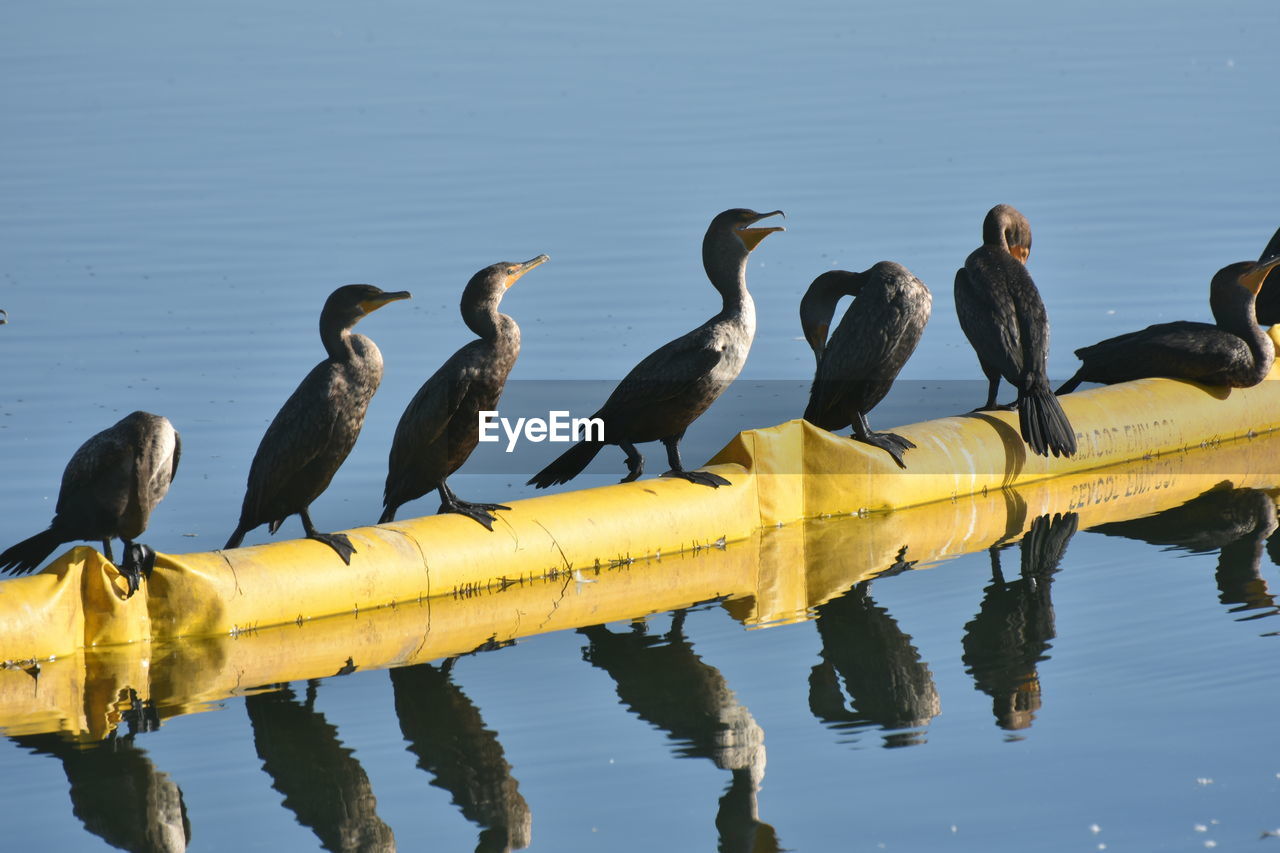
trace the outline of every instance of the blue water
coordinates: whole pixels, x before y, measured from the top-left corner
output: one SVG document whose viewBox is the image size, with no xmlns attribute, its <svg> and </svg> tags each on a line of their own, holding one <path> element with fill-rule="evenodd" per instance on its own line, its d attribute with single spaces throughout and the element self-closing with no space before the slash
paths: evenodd
<svg viewBox="0 0 1280 853">
<path fill-rule="evenodd" d="M 835 3 L 488 4 L 447 9 L 414 3 L 12 4 L 0 10 L 0 291 L 3 392 L 0 396 L 0 542 L 11 543 L 48 524 L 65 460 L 85 438 L 139 407 L 167 415 L 184 435 L 183 466 L 146 539 L 162 551 L 210 550 L 231 532 L 253 450 L 278 406 L 321 354 L 314 324 L 325 295 L 347 281 L 414 291 L 359 326 L 381 346 L 388 368 L 358 446 L 312 513 L 321 529 L 356 527 L 377 517 L 389 434 L 421 380 L 469 337 L 456 311 L 462 284 L 483 265 L 548 253 L 553 259 L 510 290 L 502 305 L 523 326 L 524 348 L 511 380 L 615 380 L 654 347 L 701 322 L 718 308 L 697 253 L 709 217 L 730 206 L 786 210 L 786 228 L 753 254 L 749 274 L 761 321 L 742 387 L 689 432 L 687 458 L 704 459 L 739 430 L 797 416 L 813 361 L 795 320 L 800 293 L 821 270 L 897 259 L 933 288 L 934 317 L 896 392 L 872 416 L 880 427 L 946 415 L 982 402 L 977 363 L 954 318 L 950 283 L 993 203 L 1016 204 L 1036 233 L 1030 266 L 1053 320 L 1052 376 L 1073 372 L 1072 348 L 1162 319 L 1207 319 L 1207 280 L 1223 264 L 1256 256 L 1280 222 L 1280 197 L 1271 185 L 1280 120 L 1274 107 L 1280 10 L 1259 0 L 1221 4 L 1089 2 L 1049 9 L 1009 3 L 858 5 Z M 964 628 L 979 612 L 992 567 L 985 552 L 876 581 L 869 592 L 927 663 L 942 712 L 895 749 L 877 725 L 829 728 L 809 709 L 809 671 L 821 661 L 820 620 L 747 632 L 719 606 L 689 612 L 682 632 L 768 737 L 758 815 L 785 849 L 1135 850 L 1250 847 L 1278 824 L 1272 620 L 1241 621 L 1219 599 L 1216 552 L 1193 554 L 1089 531 L 1074 537 L 1052 583 L 1055 630 L 1040 671 L 1044 702 L 1030 729 L 1002 730 L 965 664 Z M 699 753 L 685 759 L 664 730 L 619 699 L 615 678 L 582 660 L 585 636 L 562 632 L 459 661 L 451 676 L 500 743 L 532 818 L 532 850 L 712 849 L 730 772 Z M 209 713 L 173 718 L 132 742 L 182 790 L 194 849 L 311 849 L 320 844 L 263 771 L 243 697 Z M 387 672 L 360 672 L 320 683 L 314 705 L 355 758 L 400 849 L 473 849 L 479 830 L 406 749 Z M 10 843 L 33 849 L 103 849 L 103 837 L 73 813 L 60 760 L 0 747 Z M 452 485 L 478 500 L 521 498 L 528 473 L 490 455 Z M 582 483 L 607 482 L 622 474 L 621 454 L 603 453 Z M 271 708 L 305 707 L 305 684 Z M 673 617 L 657 616 L 650 632 L 662 636 Z"/>
</svg>

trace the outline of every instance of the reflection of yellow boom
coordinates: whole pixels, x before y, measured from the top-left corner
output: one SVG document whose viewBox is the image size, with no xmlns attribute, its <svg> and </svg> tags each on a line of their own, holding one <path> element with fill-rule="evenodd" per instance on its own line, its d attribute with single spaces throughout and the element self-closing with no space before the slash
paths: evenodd
<svg viewBox="0 0 1280 853">
<path fill-rule="evenodd" d="M 39 574 L 0 584 L 0 660 L 45 659 L 86 647 L 239 633 L 335 615 L 501 588 L 659 554 L 669 558 L 807 518 L 866 511 L 875 515 L 967 495 L 983 495 L 965 506 L 1002 506 L 1040 480 L 1056 493 L 1081 473 L 1148 457 L 1143 470 L 1169 478 L 1198 466 L 1205 478 L 1232 479 L 1270 465 L 1247 454 L 1188 450 L 1280 428 L 1280 382 L 1270 380 L 1255 388 L 1226 391 L 1166 380 L 1147 380 L 1070 395 L 1062 403 L 1078 432 L 1080 452 L 1070 460 L 1030 457 L 1017 435 L 1016 414 L 1000 412 L 943 419 L 896 429 L 919 445 L 906 456 L 910 469 L 900 472 L 886 453 L 795 421 L 738 435 L 712 462 L 733 485 L 714 490 L 675 480 L 652 480 L 518 501 L 491 533 L 460 516 L 437 516 L 348 531 L 358 551 L 349 568 L 323 544 L 305 540 L 218 552 L 161 556 L 142 594 L 123 599 L 124 580 L 93 549 L 76 547 Z M 1108 477 L 1084 477 L 1077 499 L 1053 499 L 1059 509 L 1089 503 Z M 985 529 L 986 509 L 942 525 L 950 538 L 975 525 Z M 865 518 L 848 549 L 862 550 L 878 525 Z M 759 538 L 766 550 L 800 534 L 786 530 Z M 1157 489 L 1154 481 L 1127 489 Z M 899 536 L 895 549 L 916 540 Z M 1262 441 L 1244 437 L 1242 447 Z"/>
<path fill-rule="evenodd" d="M 1140 463 L 1081 473 L 897 511 L 817 519 L 753 532 L 740 541 L 692 547 L 656 558 L 586 564 L 578 576 L 548 560 L 549 571 L 531 570 L 499 582 L 448 588 L 441 594 L 333 617 L 178 640 L 156 640 L 76 650 L 56 660 L 42 662 L 38 679 L 20 668 L 0 669 L 0 727 L 10 734 L 60 730 L 86 740 L 99 739 L 118 724 L 131 691 L 152 701 L 163 716 L 199 711 L 218 700 L 264 685 L 333 675 L 349 663 L 365 670 L 431 660 L 530 635 L 638 617 L 717 598 L 743 624 L 755 626 L 807 618 L 815 607 L 895 564 L 901 552 L 920 567 L 1021 537 L 1036 516 L 1051 512 L 1077 511 L 1081 527 L 1146 515 L 1179 505 L 1222 482 L 1264 489 L 1280 486 L 1273 462 L 1280 450 L 1280 435 L 1233 443 L 1209 452 L 1173 453 Z M 90 549 L 81 548 L 39 578 L 55 583 L 78 573 L 106 582 L 115 578 Z M 181 578 L 183 558 L 170 558 L 163 571 Z M 248 550 L 268 553 L 303 542 Z"/>
</svg>

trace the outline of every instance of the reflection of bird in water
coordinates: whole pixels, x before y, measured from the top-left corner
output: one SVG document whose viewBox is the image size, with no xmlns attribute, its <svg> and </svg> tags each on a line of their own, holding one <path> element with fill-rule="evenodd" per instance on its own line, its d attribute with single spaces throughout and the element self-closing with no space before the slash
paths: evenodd
<svg viewBox="0 0 1280 853">
<path fill-rule="evenodd" d="M 136 712 L 125 712 L 131 731 L 125 737 L 114 733 L 105 741 L 90 745 L 67 740 L 57 733 L 16 736 L 9 739 L 36 754 L 51 755 L 59 760 L 70 784 L 70 796 L 74 813 L 89 831 L 116 848 L 141 853 L 175 853 L 186 850 L 191 838 L 191 830 L 181 789 L 167 774 L 158 770 L 145 752 L 135 744 Z"/>
<path fill-rule="evenodd" d="M 654 351 L 632 369 L 593 416 L 604 421 L 604 441 L 583 441 L 575 444 L 527 482 L 541 488 L 564 483 L 578 475 L 607 443 L 623 448 L 629 473 L 621 482 L 630 482 L 642 475 L 643 459 L 634 444 L 659 440 L 666 446 L 670 470 L 663 475 L 713 487 L 729 483 L 717 475 L 684 469 L 678 448 L 686 430 L 720 395 L 742 370 L 755 334 L 756 321 L 754 304 L 746 286 L 746 261 L 751 251 L 769 234 L 783 229 L 779 227 L 750 227 L 759 220 L 782 213 L 778 211 L 762 214 L 748 209 L 732 209 L 715 216 L 706 233 L 702 250 L 705 273 L 722 297 L 722 311 L 696 329 Z"/>
<path fill-rule="evenodd" d="M 887 747 L 915 745 L 924 742 L 923 731 L 902 731 L 923 728 L 941 712 L 939 696 L 929 668 L 895 620 L 871 599 L 869 581 L 858 584 L 840 596 L 817 607 L 816 624 L 822 643 L 822 663 L 814 666 L 810 676 L 809 706 L 815 717 L 835 729 L 843 730 L 877 726 L 886 732 L 883 743 Z"/>
<path fill-rule="evenodd" d="M 1051 581 L 1078 526 L 1078 515 L 1071 513 L 1036 518 L 1020 543 L 1021 569 L 1018 579 L 1006 582 L 1001 571 L 998 546 L 990 549 L 994 582 L 985 589 L 979 612 L 965 627 L 963 661 L 977 688 L 992 697 L 994 714 L 1000 729 L 1021 730 L 1029 727 L 1041 705 L 1041 692 L 1037 664 L 1045 658 L 1055 633 L 1055 620 L 1051 597 Z"/>
<path fill-rule="evenodd" d="M 114 563 L 110 539 L 120 537 L 126 550 L 120 571 L 127 579 L 129 596 L 138 589 L 142 574 L 150 574 L 156 560 L 153 549 L 133 541 L 145 531 L 152 511 L 166 495 L 178 467 L 181 450 L 180 436 L 166 418 L 137 410 L 86 441 L 73 455 L 64 471 L 53 521 L 48 529 L 10 547 L 0 557 L 0 568 L 13 575 L 35 570 L 59 544 L 79 539 L 102 540 L 104 556 Z"/>
<path fill-rule="evenodd" d="M 408 292 L 385 292 L 368 284 L 341 286 L 328 297 L 320 317 L 320 335 L 328 357 L 313 368 L 281 408 L 267 430 L 253 458 L 238 525 L 223 549 L 238 548 L 247 532 L 265 523 L 274 534 L 289 515 L 299 514 L 307 537 L 330 546 L 347 564 L 355 550 L 346 535 L 317 532 L 309 516 L 309 505 L 324 491 L 356 442 L 370 401 L 381 381 L 384 366 L 379 349 L 369 338 L 349 331 L 361 318 L 392 301 L 410 298 Z"/>
<path fill-rule="evenodd" d="M 1275 358 L 1274 344 L 1255 319 L 1255 297 L 1280 257 L 1264 262 L 1236 262 L 1216 272 L 1210 286 L 1210 306 L 1217 325 L 1185 321 L 1152 325 L 1139 331 L 1127 333 L 1075 351 L 1083 365 L 1058 391 L 1067 394 L 1086 381 L 1109 384 L 1151 377 L 1162 377 L 1191 380 L 1214 386 L 1250 387 L 1267 378 Z"/>
<path fill-rule="evenodd" d="M 1267 541 L 1277 529 L 1277 514 L 1274 499 L 1265 491 L 1249 488 L 1234 488 L 1228 480 L 1181 505 L 1147 517 L 1104 524 L 1091 528 L 1091 532 L 1133 539 L 1201 554 L 1219 551 L 1216 579 L 1222 604 L 1232 606 L 1231 613 L 1263 611 L 1241 619 L 1269 616 L 1277 612 L 1276 602 L 1260 572 L 1263 551 L 1274 546 Z"/>
<path fill-rule="evenodd" d="M 418 757 L 418 766 L 434 776 L 431 784 L 450 792 L 464 817 L 482 827 L 476 851 L 507 851 L 527 848 L 531 839 L 531 813 L 506 760 L 503 748 L 494 732 L 486 728 L 478 709 L 451 679 L 453 658 L 440 667 L 424 664 L 394 669 L 390 672 L 396 712 L 408 750 Z"/>
<path fill-rule="evenodd" d="M 852 425 L 854 438 L 887 451 L 899 467 L 906 468 L 901 455 L 915 444 L 895 434 L 871 432 L 866 416 L 889 392 L 896 377 L 916 347 L 930 315 L 932 300 L 928 288 L 904 267 L 892 262 L 879 262 L 865 272 L 829 271 L 814 280 L 801 303 L 801 325 L 819 361 L 804 418 L 817 426 L 832 431 Z M 828 341 L 824 340 L 839 297 L 847 294 L 856 297 Z"/>
<path fill-rule="evenodd" d="M 471 455 L 479 441 L 478 412 L 495 410 L 509 374 L 520 351 L 520 329 L 512 318 L 497 311 L 504 291 L 526 273 L 550 259 L 544 254 L 523 263 L 498 263 L 479 271 L 468 283 L 461 300 L 461 313 L 468 328 L 480 336 L 454 353 L 421 387 L 400 418 L 391 449 L 380 524 L 392 521 L 399 506 L 438 488 L 441 498 L 440 512 L 459 512 L 492 530 L 493 511 L 510 509 L 500 504 L 476 504 L 458 499 L 444 481 Z"/>
<path fill-rule="evenodd" d="M 1019 412 L 1020 434 L 1034 453 L 1044 456 L 1072 456 L 1076 450 L 1075 433 L 1050 387 L 1046 372 L 1049 342 L 1049 325 L 1042 299 L 1025 266 L 1032 242 L 1029 223 L 1019 211 L 1008 205 L 997 205 L 987 213 L 983 227 L 983 245 L 970 254 L 955 278 L 955 303 L 960 325 L 977 354 L 982 371 L 989 381 L 989 394 L 983 409 L 994 409 L 1001 376 L 1018 390 L 1015 406 Z"/>
<path fill-rule="evenodd" d="M 642 719 L 666 731 L 679 745 L 676 752 L 683 757 L 702 757 L 731 772 L 733 780 L 720 801 L 716 822 L 720 836 L 719 851 L 776 851 L 781 849 L 774 828 L 759 820 L 757 794 L 764 775 L 766 760 L 763 731 L 745 706 L 738 702 L 719 670 L 701 661 L 682 632 L 686 610 L 673 613 L 670 630 L 663 636 L 648 636 L 642 623 L 634 623 L 629 633 L 615 633 L 602 625 L 579 629 L 589 642 L 582 655 L 589 663 L 608 672 L 615 682 L 621 702 Z"/>
<path fill-rule="evenodd" d="M 1272 325 L 1280 323 L 1280 276 L 1269 285 L 1264 284 L 1256 298 L 1256 314 L 1257 322 L 1262 325 Z M 1275 233 L 1259 257 L 1260 262 L 1276 256 L 1280 254 L 1280 228 Z"/>
<path fill-rule="evenodd" d="M 315 707 L 315 682 L 309 683 L 305 702 L 299 702 L 290 688 L 245 696 L 245 703 L 253 731 L 255 747 L 274 788 L 284 796 L 284 805 L 295 814 L 299 822 L 313 831 L 325 849 L 336 852 L 357 851 L 376 853 L 396 850 L 393 832 L 376 814 L 376 801 L 367 775 L 350 750 L 342 745 L 336 730 Z"/>
</svg>

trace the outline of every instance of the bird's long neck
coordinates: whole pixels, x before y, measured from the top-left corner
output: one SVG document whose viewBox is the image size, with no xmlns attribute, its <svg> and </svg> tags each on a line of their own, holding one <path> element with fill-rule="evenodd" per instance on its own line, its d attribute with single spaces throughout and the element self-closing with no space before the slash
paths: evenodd
<svg viewBox="0 0 1280 853">
<path fill-rule="evenodd" d="M 839 300 L 846 295 L 856 297 L 861 289 L 861 275 L 834 269 L 824 274 L 814 280 L 802 298 L 800 307 L 801 329 L 819 361 L 829 333 L 831 323 Z"/>
<path fill-rule="evenodd" d="M 326 351 L 331 359 L 337 361 L 350 361 L 354 352 L 350 343 L 350 330 L 355 321 L 347 322 L 340 318 L 322 315 L 320 323 L 320 336 Z"/>
<path fill-rule="evenodd" d="M 1275 347 L 1269 335 L 1258 325 L 1255 315 L 1255 300 L 1252 294 L 1232 283 L 1226 296 L 1211 299 L 1211 306 L 1216 322 L 1219 327 L 1236 335 L 1245 341 L 1253 357 L 1253 364 L 1242 379 L 1254 384 L 1263 380 L 1270 372 L 1275 359 Z"/>
<path fill-rule="evenodd" d="M 746 276 L 746 262 L 749 254 L 739 247 L 739 251 L 725 250 L 709 237 L 704 241 L 703 252 L 704 269 L 709 280 L 722 296 L 723 306 L 718 317 L 724 319 L 749 319 L 749 323 L 754 326 L 754 303 L 747 289 Z"/>
<path fill-rule="evenodd" d="M 499 344 L 510 335 L 510 330 L 514 323 L 511 318 L 498 312 L 498 299 L 492 298 L 469 303 L 464 303 L 462 307 L 462 316 L 467 327 L 483 340 L 492 344 Z"/>
</svg>

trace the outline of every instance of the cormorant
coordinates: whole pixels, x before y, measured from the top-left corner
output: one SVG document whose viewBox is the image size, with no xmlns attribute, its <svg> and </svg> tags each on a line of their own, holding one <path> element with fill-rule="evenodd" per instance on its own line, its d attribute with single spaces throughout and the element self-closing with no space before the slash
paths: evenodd
<svg viewBox="0 0 1280 853">
<path fill-rule="evenodd" d="M 281 408 L 265 433 L 252 462 L 239 522 L 223 549 L 239 547 L 245 533 L 266 522 L 274 534 L 289 515 L 299 514 L 307 537 L 329 545 L 348 565 L 355 550 L 346 535 L 321 533 L 314 529 L 308 507 L 325 489 L 357 440 L 370 400 L 380 384 L 384 365 L 378 348 L 369 338 L 349 331 L 364 316 L 390 302 L 410 298 L 409 292 L 386 292 L 365 283 L 339 287 L 328 297 L 320 317 L 320 336 L 329 357 L 315 366 Z"/>
<path fill-rule="evenodd" d="M 1000 204 L 988 211 L 983 227 L 983 245 L 970 254 L 955 278 L 955 305 L 962 329 L 976 352 L 989 385 L 988 399 L 982 409 L 996 409 L 996 397 L 1001 376 L 1016 388 L 1021 435 L 1034 453 L 1044 456 L 1071 456 L 1077 451 L 1074 431 L 1050 388 L 1046 372 L 1049 332 L 1047 315 L 1038 290 L 1024 266 L 1032 245 L 1029 222 L 1012 206 Z"/>
<path fill-rule="evenodd" d="M 377 813 L 377 803 L 369 777 L 350 747 L 343 745 L 336 726 L 314 707 L 319 683 L 311 679 L 301 700 L 290 686 L 284 685 L 276 692 L 249 692 L 243 700 L 251 725 L 255 749 L 273 788 L 284 796 L 282 804 L 293 813 L 298 823 L 312 830 L 323 849 L 337 853 L 390 853 L 396 850 L 394 832 Z"/>
<path fill-rule="evenodd" d="M 499 262 L 475 273 L 465 288 L 460 310 L 467 327 L 481 337 L 456 351 L 421 387 L 400 418 L 390 453 L 380 524 L 393 521 L 400 505 L 438 489 L 442 503 L 439 511 L 463 514 L 492 530 L 493 510 L 510 510 L 502 504 L 477 504 L 460 500 L 448 486 L 445 479 L 463 465 L 479 441 L 478 412 L 494 410 L 520 350 L 521 334 L 515 320 L 497 310 L 505 290 L 529 271 L 550 259 L 544 254 L 522 263 Z"/>
<path fill-rule="evenodd" d="M 862 288 L 862 274 L 841 270 L 831 270 L 820 275 L 813 280 L 800 302 L 800 321 L 805 338 L 814 354 L 816 364 L 820 365 L 829 334 L 832 320 L 839 300 L 845 296 L 856 297 Z"/>
<path fill-rule="evenodd" d="M 1029 728 L 1043 701 L 1037 664 L 1045 659 L 1057 632 L 1051 593 L 1051 585 L 1080 522 L 1076 512 L 1035 517 L 1019 545 L 1021 560 L 1020 577 L 1006 582 L 1001 565 L 1001 543 L 989 547 L 993 581 L 985 590 L 978 614 L 965 626 L 962 659 L 977 688 L 991 697 L 995 722 L 1002 730 L 1015 731 Z"/>
<path fill-rule="evenodd" d="M 169 774 L 158 769 L 147 752 L 138 745 L 137 735 L 150 730 L 153 721 L 145 718 L 155 710 L 151 705 L 144 708 L 133 687 L 116 692 L 113 688 L 96 709 L 110 705 L 109 719 L 122 717 L 130 731 L 123 735 L 117 727 L 101 742 L 88 743 L 68 730 L 7 736 L 11 742 L 35 755 L 48 755 L 58 760 L 69 784 L 69 797 L 74 815 L 82 822 L 86 830 L 106 842 L 111 848 L 142 853 L 181 853 L 189 848 L 192 830 L 181 788 Z"/>
<path fill-rule="evenodd" d="M 1244 614 L 1237 621 L 1245 621 L 1274 615 L 1279 612 L 1275 598 L 1268 588 L 1262 564 L 1263 556 L 1278 540 L 1273 536 L 1278 524 L 1275 500 L 1266 490 L 1235 487 L 1230 480 L 1225 480 L 1181 505 L 1141 518 L 1101 524 L 1090 528 L 1091 532 L 1136 539 L 1171 550 L 1183 550 L 1195 554 L 1219 553 L 1215 574 L 1221 604 L 1232 606 L 1229 612 Z"/>
<path fill-rule="evenodd" d="M 785 230 L 780 227 L 751 227 L 755 222 L 783 212 L 760 213 L 741 208 L 722 211 L 711 222 L 702 245 L 704 270 L 724 301 L 721 311 L 696 329 L 654 351 L 632 369 L 593 417 L 604 420 L 604 441 L 585 440 L 574 445 L 527 482 L 541 488 L 566 482 L 578 475 L 607 443 L 623 448 L 629 473 L 621 482 L 635 481 L 643 472 L 643 459 L 634 444 L 661 439 L 667 451 L 670 470 L 663 475 L 713 487 L 729 484 L 724 478 L 710 473 L 683 470 L 678 444 L 689 425 L 709 407 L 737 376 L 745 362 L 756 329 L 755 308 L 746 285 L 746 261 L 751 251 L 770 233 Z"/>
<path fill-rule="evenodd" d="M 1267 378 L 1275 358 L 1274 346 L 1268 334 L 1258 326 L 1255 316 L 1255 298 L 1270 272 L 1280 261 L 1280 255 L 1265 261 L 1239 261 L 1216 272 L 1210 286 L 1210 306 L 1217 324 L 1182 321 L 1152 325 L 1142 330 L 1111 338 L 1075 352 L 1084 364 L 1058 391 L 1068 394 L 1085 381 L 1109 384 L 1150 377 L 1164 377 L 1190 380 L 1213 386 L 1250 387 Z"/>
<path fill-rule="evenodd" d="M 450 658 L 438 666 L 427 663 L 391 669 L 389 673 L 393 690 L 394 708 L 408 751 L 416 757 L 416 766 L 432 775 L 431 785 L 448 792 L 464 818 L 480 826 L 477 853 L 518 850 L 530 846 L 532 819 L 531 808 L 521 793 L 497 734 L 486 723 L 478 707 L 453 681 L 451 675 L 456 658 Z"/>
<path fill-rule="evenodd" d="M 674 753 L 681 758 L 705 758 L 732 775 L 729 786 L 720 800 L 715 821 L 721 851 L 782 851 L 775 828 L 760 819 L 758 797 L 768 761 L 763 729 L 737 697 L 721 670 L 701 659 L 683 630 L 687 609 L 673 611 L 669 629 L 663 636 L 648 635 L 644 621 L 633 621 L 628 632 L 614 632 L 604 624 L 577 629 L 589 641 L 582 658 L 614 679 L 618 698 L 627 709 L 675 742 Z"/>
<path fill-rule="evenodd" d="M 809 679 L 809 708 L 816 718 L 832 728 L 848 732 L 874 726 L 883 730 L 883 745 L 887 748 L 925 743 L 924 730 L 941 712 L 940 698 L 932 673 L 912 641 L 886 609 L 876 603 L 870 593 L 870 581 L 862 581 L 842 594 L 816 607 L 816 626 L 822 642 L 821 662 L 812 668 Z"/>
<path fill-rule="evenodd" d="M 893 433 L 872 433 L 865 415 L 886 396 L 899 372 L 915 349 L 930 315 L 932 299 L 928 288 L 904 267 L 894 262 L 882 261 L 863 273 L 832 270 L 814 280 L 801 303 L 801 321 L 805 336 L 819 361 L 804 418 L 815 425 L 832 431 L 852 425 L 854 438 L 887 451 L 899 467 L 906 468 L 901 455 L 915 444 Z M 823 341 L 837 301 L 845 293 L 856 297 L 825 346 Z"/>
<path fill-rule="evenodd" d="M 1259 292 L 1256 301 L 1256 316 L 1258 324 L 1268 326 L 1280 323 L 1280 279 L 1268 286 L 1264 286 Z M 1280 254 L 1280 228 L 1275 233 L 1258 258 L 1262 262 Z"/>
<path fill-rule="evenodd" d="M 12 575 L 33 571 L 62 543 L 78 540 L 102 540 L 104 557 L 114 563 L 110 539 L 120 537 L 125 547 L 125 559 L 118 569 L 128 582 L 128 596 L 137 591 L 143 573 L 149 577 L 157 557 L 151 547 L 134 542 L 147 528 L 150 514 L 166 494 L 177 469 L 181 451 L 180 437 L 167 418 L 137 410 L 86 441 L 73 455 L 64 470 L 54 517 L 48 529 L 10 547 L 0 557 L 0 569 Z"/>
</svg>

